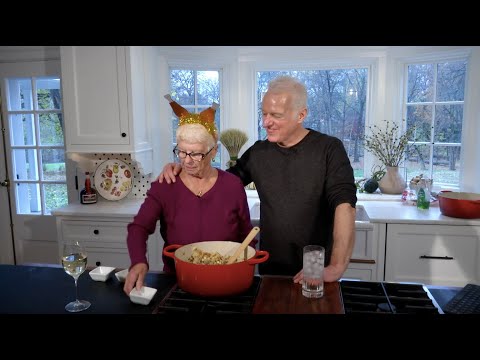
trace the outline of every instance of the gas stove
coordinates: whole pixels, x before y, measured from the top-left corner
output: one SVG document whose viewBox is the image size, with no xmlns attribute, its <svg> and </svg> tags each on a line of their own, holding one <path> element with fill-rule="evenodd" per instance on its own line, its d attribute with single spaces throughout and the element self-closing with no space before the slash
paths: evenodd
<svg viewBox="0 0 480 360">
<path fill-rule="evenodd" d="M 199 313 L 224 314 L 251 314 L 256 296 L 260 287 L 261 277 L 254 277 L 251 287 L 245 292 L 241 294 L 231 296 L 210 298 L 197 296 L 189 293 L 183 290 L 175 284 L 157 306 L 155 307 L 154 314 L 182 313 L 198 314 Z"/>
<path fill-rule="evenodd" d="M 344 308 L 346 314 L 362 313 L 375 314 L 443 314 L 443 311 L 425 285 L 412 283 L 375 282 L 360 281 L 340 280 L 340 290 Z"/>
</svg>

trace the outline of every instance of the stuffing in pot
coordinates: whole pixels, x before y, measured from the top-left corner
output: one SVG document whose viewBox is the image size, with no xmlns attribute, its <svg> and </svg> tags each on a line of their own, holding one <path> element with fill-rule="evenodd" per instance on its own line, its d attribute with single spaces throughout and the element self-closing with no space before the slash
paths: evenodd
<svg viewBox="0 0 480 360">
<path fill-rule="evenodd" d="M 195 264 L 216 265 L 220 265 L 227 264 L 229 257 L 227 256 L 222 256 L 219 252 L 212 253 L 206 252 L 196 247 L 192 249 L 192 254 L 187 260 Z"/>
</svg>

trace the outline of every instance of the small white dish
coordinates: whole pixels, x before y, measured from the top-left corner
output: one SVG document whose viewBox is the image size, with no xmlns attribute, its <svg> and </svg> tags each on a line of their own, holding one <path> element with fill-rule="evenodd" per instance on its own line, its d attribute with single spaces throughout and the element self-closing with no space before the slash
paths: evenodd
<svg viewBox="0 0 480 360">
<path fill-rule="evenodd" d="M 121 282 L 125 282 L 126 278 L 128 274 L 128 269 L 125 269 L 115 273 L 116 278 Z"/>
<path fill-rule="evenodd" d="M 149 287 L 143 286 L 140 291 L 136 290 L 136 288 L 133 288 L 129 295 L 132 302 L 135 303 L 143 305 L 148 305 L 156 293 L 157 289 Z"/>
<path fill-rule="evenodd" d="M 96 281 L 100 281 L 104 282 L 108 279 L 109 275 L 116 269 L 113 267 L 103 266 L 99 266 L 89 272 L 90 277 L 94 280 Z"/>
</svg>

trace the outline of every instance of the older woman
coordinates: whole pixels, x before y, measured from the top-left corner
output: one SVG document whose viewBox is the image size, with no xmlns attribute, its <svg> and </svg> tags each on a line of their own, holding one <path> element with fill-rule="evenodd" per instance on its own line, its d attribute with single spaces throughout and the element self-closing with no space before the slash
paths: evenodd
<svg viewBox="0 0 480 360">
<path fill-rule="evenodd" d="M 160 232 L 166 245 L 175 244 L 183 245 L 201 241 L 232 241 L 241 242 L 248 234 L 252 228 L 246 195 L 243 185 L 239 178 L 222 170 L 214 168 L 211 164 L 217 152 L 217 133 L 214 122 L 217 103 L 198 114 L 192 114 L 176 103 L 167 95 L 166 97 L 175 113 L 179 118 L 179 126 L 176 133 L 177 144 L 173 150 L 181 165 L 180 181 L 170 184 L 153 182 L 138 213 L 128 227 L 127 243 L 131 262 L 130 270 L 123 289 L 128 295 L 134 286 L 140 290 L 149 267 L 146 255 L 148 236 L 155 231 L 156 223 L 160 219 Z M 164 271 L 171 272 L 175 271 L 173 259 L 163 256 Z"/>
</svg>

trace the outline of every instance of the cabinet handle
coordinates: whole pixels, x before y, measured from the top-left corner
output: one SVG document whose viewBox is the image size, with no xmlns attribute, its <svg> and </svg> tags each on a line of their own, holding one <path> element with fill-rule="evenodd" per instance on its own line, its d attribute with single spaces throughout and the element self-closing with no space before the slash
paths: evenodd
<svg viewBox="0 0 480 360">
<path fill-rule="evenodd" d="M 99 233 L 99 230 L 96 229 L 92 232 L 96 235 L 100 234 Z"/>
<path fill-rule="evenodd" d="M 127 134 L 123 132 L 124 133 L 121 133 L 122 138 L 123 137 L 126 137 L 127 135 Z"/>
<path fill-rule="evenodd" d="M 99 261 L 97 261 L 96 264 L 96 266 L 101 266 L 101 262 Z"/>
<path fill-rule="evenodd" d="M 350 263 L 368 264 L 374 264 L 376 263 L 375 260 L 363 259 L 359 259 L 351 258 L 350 261 Z"/>
<path fill-rule="evenodd" d="M 449 260 L 454 260 L 454 258 L 449 256 L 433 256 L 423 255 L 418 258 L 423 259 L 432 259 Z"/>
</svg>

